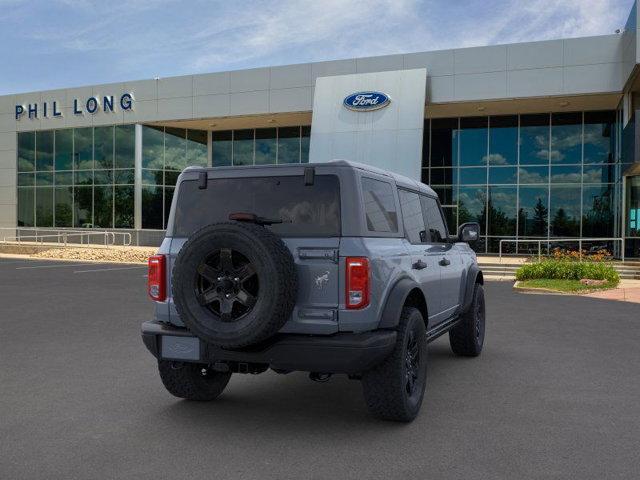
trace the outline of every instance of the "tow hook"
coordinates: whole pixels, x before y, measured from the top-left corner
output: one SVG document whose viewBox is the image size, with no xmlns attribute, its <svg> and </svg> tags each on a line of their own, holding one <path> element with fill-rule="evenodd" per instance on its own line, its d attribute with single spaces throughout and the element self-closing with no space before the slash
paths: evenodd
<svg viewBox="0 0 640 480">
<path fill-rule="evenodd" d="M 309 378 L 313 381 L 320 383 L 324 383 L 328 382 L 332 375 L 332 374 L 328 373 L 324 373 L 312 372 L 309 374 Z"/>
</svg>

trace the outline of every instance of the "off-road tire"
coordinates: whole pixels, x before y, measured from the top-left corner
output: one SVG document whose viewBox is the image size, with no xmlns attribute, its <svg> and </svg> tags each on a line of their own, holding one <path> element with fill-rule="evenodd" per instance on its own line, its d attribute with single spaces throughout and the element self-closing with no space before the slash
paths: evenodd
<svg viewBox="0 0 640 480">
<path fill-rule="evenodd" d="M 480 355 L 483 347 L 485 332 L 485 303 L 483 286 L 477 282 L 474 287 L 473 298 L 471 304 L 467 311 L 463 314 L 460 322 L 449 331 L 449 338 L 452 351 L 457 355 L 473 357 Z"/>
<path fill-rule="evenodd" d="M 161 379 L 165 387 L 172 395 L 189 400 L 200 401 L 210 401 L 215 399 L 223 392 L 229 381 L 231 373 L 216 372 L 210 369 L 205 365 L 190 363 L 184 363 L 161 360 L 157 363 Z"/>
<path fill-rule="evenodd" d="M 392 353 L 380 364 L 363 374 L 362 381 L 364 397 L 371 414 L 382 419 L 401 422 L 411 422 L 418 414 L 423 400 L 426 383 L 427 353 L 427 344 L 425 323 L 422 315 L 418 309 L 411 307 L 405 307 L 402 311 L 397 333 L 396 345 Z M 407 391 L 407 351 L 410 338 L 414 339 L 418 342 L 419 362 L 418 375 L 415 385 L 415 389 L 411 395 Z"/>
<path fill-rule="evenodd" d="M 279 237 L 263 226 L 239 222 L 224 222 L 207 226 L 195 232 L 180 250 L 173 269 L 172 292 L 176 309 L 182 320 L 192 333 L 208 343 L 227 348 L 241 348 L 259 343 L 274 335 L 290 317 L 297 299 L 297 278 L 295 262 L 288 248 Z M 227 322 L 198 301 L 197 282 L 198 267 L 216 250 L 229 249 L 239 253 L 250 262 L 256 273 L 259 284 L 259 291 L 252 309 L 241 318 Z"/>
</svg>

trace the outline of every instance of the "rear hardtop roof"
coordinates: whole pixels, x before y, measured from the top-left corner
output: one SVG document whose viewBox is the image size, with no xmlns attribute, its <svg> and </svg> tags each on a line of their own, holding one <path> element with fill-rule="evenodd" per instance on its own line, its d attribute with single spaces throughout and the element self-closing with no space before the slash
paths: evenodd
<svg viewBox="0 0 640 480">
<path fill-rule="evenodd" d="M 387 170 L 360 163 L 347 160 L 338 159 L 327 162 L 296 164 L 264 165 L 242 166 L 206 167 L 187 167 L 184 172 L 206 170 L 212 172 L 229 173 L 229 171 L 247 172 L 259 170 L 263 172 L 268 170 L 289 169 L 289 170 L 298 168 L 302 171 L 308 167 L 333 167 L 357 169 L 366 172 L 389 177 L 399 186 L 423 192 L 433 196 L 438 196 L 430 187 L 423 183 L 402 175 Z"/>
</svg>

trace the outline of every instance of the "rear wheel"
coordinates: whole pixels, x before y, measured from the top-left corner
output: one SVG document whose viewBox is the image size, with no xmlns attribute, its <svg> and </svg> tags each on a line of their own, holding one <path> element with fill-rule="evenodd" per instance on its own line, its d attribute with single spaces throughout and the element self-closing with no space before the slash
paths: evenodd
<svg viewBox="0 0 640 480">
<path fill-rule="evenodd" d="M 483 347 L 485 332 L 485 303 L 483 285 L 476 283 L 474 289 L 472 302 L 467 312 L 464 313 L 460 322 L 449 331 L 450 346 L 455 354 L 463 356 L 478 356 L 481 352 Z"/>
<path fill-rule="evenodd" d="M 423 317 L 418 309 L 411 307 L 405 307 L 402 311 L 398 329 L 397 343 L 392 354 L 376 367 L 364 373 L 362 379 L 364 395 L 369 411 L 375 416 L 383 419 L 404 422 L 411 422 L 418 414 L 422 403 L 426 384 L 427 350 L 426 331 Z"/>
<path fill-rule="evenodd" d="M 158 366 L 161 379 L 166 389 L 174 396 L 190 400 L 201 401 L 208 401 L 213 400 L 219 396 L 224 390 L 230 379 L 232 373 L 222 373 L 209 369 L 207 365 L 200 364 L 166 361 L 162 360 L 158 362 Z"/>
</svg>

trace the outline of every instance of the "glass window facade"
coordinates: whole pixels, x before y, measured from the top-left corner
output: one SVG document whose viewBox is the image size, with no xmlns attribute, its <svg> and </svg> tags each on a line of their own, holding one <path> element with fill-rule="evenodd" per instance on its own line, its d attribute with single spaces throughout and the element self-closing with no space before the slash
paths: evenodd
<svg viewBox="0 0 640 480">
<path fill-rule="evenodd" d="M 38 227 L 113 228 L 134 228 L 136 168 L 135 162 L 136 128 L 133 124 L 18 133 L 17 175 L 18 195 L 18 226 Z M 191 165 L 208 166 L 210 149 L 214 166 L 308 163 L 310 126 L 279 127 L 211 132 L 211 145 L 208 131 L 143 125 L 141 129 L 141 153 L 140 178 L 141 228 L 146 229 L 165 229 L 177 178 L 183 169 Z"/>
<path fill-rule="evenodd" d="M 627 178 L 626 191 L 626 216 L 627 220 L 625 236 L 633 238 L 640 238 L 640 176 L 636 176 Z"/>
<path fill-rule="evenodd" d="M 469 221 L 480 222 L 483 240 L 475 246 L 481 252 L 494 253 L 498 251 L 500 239 L 545 239 L 553 246 L 553 238 L 604 237 L 620 237 L 617 205 L 621 202 L 620 193 L 619 142 L 616 138 L 616 111 L 600 111 L 460 118 L 426 120 L 422 180 L 432 186 L 440 198 L 450 231 L 455 232 L 460 224 Z M 505 243 L 502 250 L 516 252 L 516 245 Z M 522 252 L 533 245 L 521 244 Z"/>
<path fill-rule="evenodd" d="M 289 127 L 250 129 L 212 132 L 212 166 L 240 166 L 297 163 L 308 163 L 309 151 L 310 126 L 295 126 Z"/>
<path fill-rule="evenodd" d="M 17 175 L 18 179 L 18 202 L 17 213 L 19 226 L 56 227 L 134 228 L 134 191 L 135 129 L 134 124 L 102 127 L 52 130 L 18 133 Z"/>
<path fill-rule="evenodd" d="M 142 164 L 141 177 L 142 181 L 141 198 L 141 224 L 143 229 L 165 229 L 175 186 L 179 173 L 188 166 L 208 166 L 208 160 L 207 131 L 191 130 L 164 127 L 142 126 Z"/>
<path fill-rule="evenodd" d="M 542 239 L 553 243 L 553 238 L 618 237 L 622 234 L 621 144 L 622 132 L 618 133 L 615 111 L 600 111 L 433 119 L 425 120 L 422 181 L 431 185 L 439 196 L 450 233 L 455 232 L 461 223 L 474 220 L 481 224 L 482 240 L 476 247 L 481 252 L 497 252 L 500 239 Z M 19 226 L 75 228 L 134 228 L 135 197 L 139 199 L 140 222 L 143 229 L 165 229 L 178 174 L 189 165 L 231 166 L 306 163 L 309 158 L 310 125 L 208 132 L 207 131 L 141 125 L 141 162 L 136 173 L 136 126 L 119 125 L 17 133 L 17 213 Z M 505 244 L 505 251 L 517 251 L 514 244 Z"/>
</svg>

